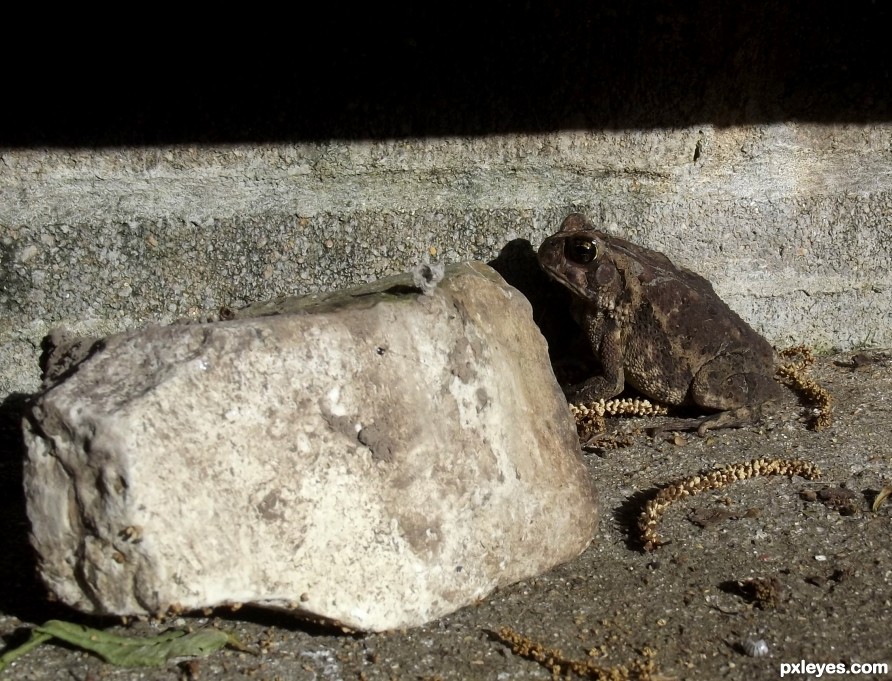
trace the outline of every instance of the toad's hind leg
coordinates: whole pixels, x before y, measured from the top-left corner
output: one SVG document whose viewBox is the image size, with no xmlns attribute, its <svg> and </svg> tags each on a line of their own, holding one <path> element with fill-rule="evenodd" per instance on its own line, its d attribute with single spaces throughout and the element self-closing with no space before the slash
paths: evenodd
<svg viewBox="0 0 892 681">
<path fill-rule="evenodd" d="M 758 405 L 777 398 L 781 393 L 781 388 L 773 378 L 774 369 L 771 358 L 765 358 L 760 363 L 755 356 L 748 353 L 736 353 L 715 358 L 701 367 L 693 379 L 688 397 L 692 403 L 710 410 L 724 411 Z"/>
<path fill-rule="evenodd" d="M 762 404 L 744 406 L 697 418 L 681 419 L 675 419 L 663 422 L 658 426 L 647 430 L 652 436 L 657 437 L 673 431 L 691 431 L 696 430 L 699 437 L 704 437 L 708 431 L 725 428 L 736 428 L 748 425 L 753 425 L 759 422 L 762 416 Z"/>
<path fill-rule="evenodd" d="M 781 389 L 770 373 L 774 370 L 770 363 L 765 367 L 765 372 L 740 370 L 742 366 L 752 365 L 752 358 L 745 355 L 729 355 L 712 360 L 702 367 L 693 379 L 688 400 L 698 406 L 718 413 L 694 419 L 684 419 L 667 422 L 659 426 L 659 432 L 674 430 L 696 430 L 701 437 L 709 430 L 755 424 L 762 418 L 762 405 L 779 397 Z"/>
</svg>

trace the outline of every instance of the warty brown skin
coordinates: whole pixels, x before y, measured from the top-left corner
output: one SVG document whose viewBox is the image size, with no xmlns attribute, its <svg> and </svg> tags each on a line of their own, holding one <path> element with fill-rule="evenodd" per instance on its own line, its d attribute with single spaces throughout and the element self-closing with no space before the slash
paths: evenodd
<svg viewBox="0 0 892 681">
<path fill-rule="evenodd" d="M 661 429 L 697 429 L 702 436 L 709 429 L 746 424 L 758 420 L 761 405 L 778 396 L 780 389 L 774 378 L 774 355 L 772 347 L 717 296 L 708 280 L 687 269 L 675 266 L 665 255 L 595 230 L 586 217 L 578 213 L 567 216 L 558 232 L 544 240 L 538 252 L 539 263 L 546 272 L 573 293 L 573 315 L 584 330 L 603 371 L 571 389 L 570 399 L 586 402 L 612 398 L 622 392 L 626 383 L 648 397 L 672 406 L 695 405 L 717 414 L 705 418 L 673 421 Z"/>
</svg>

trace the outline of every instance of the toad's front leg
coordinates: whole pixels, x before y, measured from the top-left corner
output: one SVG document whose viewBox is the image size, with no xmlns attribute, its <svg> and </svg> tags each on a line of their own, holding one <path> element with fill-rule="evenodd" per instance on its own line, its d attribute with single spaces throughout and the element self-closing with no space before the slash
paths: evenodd
<svg viewBox="0 0 892 681">
<path fill-rule="evenodd" d="M 571 387 L 567 392 L 570 401 L 586 403 L 610 399 L 622 392 L 625 386 L 624 361 L 624 346 L 622 340 L 622 335 L 618 326 L 614 325 L 601 334 L 593 346 L 594 355 L 601 361 L 602 373 L 592 377 L 581 383 Z"/>
</svg>

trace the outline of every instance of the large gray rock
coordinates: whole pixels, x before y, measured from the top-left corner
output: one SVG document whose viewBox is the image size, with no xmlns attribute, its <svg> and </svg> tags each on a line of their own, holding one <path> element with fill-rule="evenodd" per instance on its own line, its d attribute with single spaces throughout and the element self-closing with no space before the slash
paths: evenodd
<svg viewBox="0 0 892 681">
<path fill-rule="evenodd" d="M 597 520 L 596 494 L 580 456 L 575 430 L 526 300 L 485 265 L 471 263 L 450 267 L 438 287 L 432 272 L 377 283 L 363 290 L 277 301 L 237 313 L 234 320 L 150 328 L 56 349 L 46 370 L 48 385 L 25 422 L 28 457 L 24 481 L 42 578 L 61 600 L 88 613 L 140 614 L 249 602 L 330 620 L 361 630 L 382 630 L 422 624 L 487 595 L 493 589 L 542 572 L 581 553 L 593 536 Z"/>
</svg>

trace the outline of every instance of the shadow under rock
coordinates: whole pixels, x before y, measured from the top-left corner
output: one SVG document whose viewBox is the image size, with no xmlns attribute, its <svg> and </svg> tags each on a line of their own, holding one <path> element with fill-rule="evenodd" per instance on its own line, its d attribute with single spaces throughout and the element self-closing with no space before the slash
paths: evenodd
<svg viewBox="0 0 892 681">
<path fill-rule="evenodd" d="M 568 386 L 597 373 L 599 365 L 592 352 L 590 343 L 572 314 L 572 296 L 567 288 L 551 279 L 539 266 L 537 255 L 530 242 L 525 239 L 515 239 L 504 246 L 497 257 L 488 264 L 502 276 L 506 282 L 520 291 L 530 301 L 534 321 L 547 341 L 550 360 L 561 385 Z"/>
<path fill-rule="evenodd" d="M 23 484 L 23 471 L 26 452 L 21 424 L 22 418 L 32 401 L 32 395 L 14 393 L 7 396 L 0 405 L 0 515 L 3 519 L 3 543 L 4 549 L 0 555 L 0 613 L 14 616 L 23 621 L 41 623 L 49 619 L 62 618 L 70 620 L 78 615 L 64 605 L 52 602 L 38 576 L 36 556 L 29 540 L 30 523 L 27 516 L 25 494 Z"/>
<path fill-rule="evenodd" d="M 374 635 L 375 632 L 355 631 L 323 619 L 313 619 L 308 616 L 299 616 L 285 611 L 271 609 L 253 605 L 246 605 L 237 609 L 224 606 L 213 609 L 211 616 L 215 619 L 230 622 L 250 623 L 261 627 L 278 629 L 303 633 L 311 637 L 348 637 L 356 639 L 361 639 L 367 636 Z M 200 613 L 189 613 L 196 616 Z"/>
</svg>

